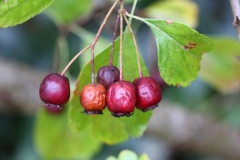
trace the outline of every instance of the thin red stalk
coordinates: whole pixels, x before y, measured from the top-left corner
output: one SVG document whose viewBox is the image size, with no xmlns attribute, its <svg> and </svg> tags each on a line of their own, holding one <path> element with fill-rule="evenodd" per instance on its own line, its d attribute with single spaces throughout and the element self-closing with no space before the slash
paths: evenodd
<svg viewBox="0 0 240 160">
<path fill-rule="evenodd" d="M 94 84 L 94 78 L 95 80 L 94 71 L 94 52 L 95 46 L 98 40 L 104 26 L 113 10 L 116 6 L 120 0 L 116 0 L 115 2 L 110 9 L 104 19 L 100 27 L 99 28 L 99 29 L 91 45 L 92 50 L 91 54 L 92 70 L 92 77 L 91 75 L 92 80 L 92 84 Z"/>
<path fill-rule="evenodd" d="M 91 57 L 92 67 L 91 65 L 92 69 L 91 67 L 92 71 L 91 80 L 92 84 L 95 84 L 95 80 L 94 69 L 94 48 L 95 47 L 91 46 Z"/>
<path fill-rule="evenodd" d="M 120 16 L 118 15 L 116 20 L 114 32 L 112 42 L 112 47 L 109 61 L 109 66 L 112 66 L 113 57 L 114 51 L 115 42 L 116 38 L 116 33 L 118 28 L 118 24 L 119 22 Z"/>
<path fill-rule="evenodd" d="M 141 66 L 140 61 L 139 51 L 138 48 L 135 36 L 134 35 L 133 31 L 130 24 L 129 23 L 127 18 L 125 14 L 125 12 L 123 12 L 123 16 L 125 21 L 127 25 L 129 30 L 130 30 L 131 35 L 133 39 L 136 52 L 137 63 L 138 65 L 139 76 L 140 78 L 143 77 Z"/>
<path fill-rule="evenodd" d="M 120 11 L 120 14 L 119 12 L 120 16 L 120 52 L 119 56 L 120 66 L 120 81 L 123 80 L 123 72 L 122 59 L 122 55 L 123 41 L 123 13 Z M 120 6 L 121 9 L 119 10 L 122 10 L 124 8 L 124 4 L 123 0 L 121 2 L 121 8 Z"/>
<path fill-rule="evenodd" d="M 104 19 L 100 27 L 99 28 L 99 29 L 95 37 L 93 43 L 92 41 L 92 46 L 95 47 L 96 42 L 97 42 L 100 35 L 105 24 L 113 10 L 116 6 L 120 0 L 116 0 L 115 2 L 110 9 Z"/>
<path fill-rule="evenodd" d="M 67 70 L 74 61 L 86 50 L 92 46 L 90 45 L 88 45 L 88 46 L 81 50 L 78 54 L 73 57 L 75 58 L 72 58 L 72 59 L 67 65 L 64 69 L 61 74 L 63 76 L 66 72 Z"/>
</svg>

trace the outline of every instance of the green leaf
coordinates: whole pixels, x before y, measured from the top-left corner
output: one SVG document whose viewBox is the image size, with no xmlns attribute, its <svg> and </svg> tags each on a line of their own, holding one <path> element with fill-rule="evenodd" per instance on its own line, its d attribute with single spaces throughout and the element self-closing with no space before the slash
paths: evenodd
<svg viewBox="0 0 240 160">
<path fill-rule="evenodd" d="M 131 15 L 131 17 L 135 18 L 147 24 L 151 29 L 155 38 L 157 44 L 158 52 L 158 66 L 162 77 L 166 83 L 170 85 L 181 86 L 185 87 L 189 85 L 197 76 L 197 74 L 200 68 L 200 64 L 201 56 L 206 52 L 210 50 L 212 45 L 212 41 L 207 37 L 201 34 L 184 24 L 170 20 L 163 20 L 145 19 Z"/>
<path fill-rule="evenodd" d="M 148 17 L 156 19 L 172 19 L 172 20 L 181 22 L 187 24 L 192 27 L 194 28 L 197 26 L 198 20 L 198 8 L 197 4 L 193 1 L 185 0 L 179 0 L 177 1 L 157 1 L 151 4 L 151 5 L 144 9 Z"/>
<path fill-rule="evenodd" d="M 221 92 L 222 93 L 227 94 L 239 92 L 240 88 L 240 71 L 239 73 L 240 65 L 240 48 L 239 41 L 236 39 L 231 38 L 227 37 L 213 37 L 213 42 L 214 44 L 212 49 L 211 52 L 203 56 L 203 59 L 201 63 L 202 68 L 201 66 L 200 74 L 201 78 L 214 88 Z"/>
<path fill-rule="evenodd" d="M 51 10 L 55 12 L 60 18 L 61 16 L 61 20 L 67 23 L 68 22 L 70 22 L 85 15 L 91 11 L 93 4 L 93 2 L 89 0 L 58 0 L 53 3 L 52 4 L 49 8 L 49 10 Z"/>
<path fill-rule="evenodd" d="M 144 113 L 138 110 L 135 110 L 135 114 L 130 117 L 125 117 L 119 118 L 113 117 L 107 109 L 107 108 L 103 111 L 104 113 L 103 115 L 99 115 L 89 116 L 82 113 L 84 109 L 81 106 L 79 100 L 79 95 L 82 88 L 87 84 L 91 83 L 91 64 L 88 62 L 81 72 L 78 78 L 76 87 L 72 101 L 72 105 L 69 111 L 70 124 L 74 130 L 78 132 L 82 132 L 86 127 L 90 126 L 92 131 L 93 136 L 94 136 L 99 140 L 109 144 L 113 144 L 121 142 L 127 140 L 129 136 L 136 137 L 141 136 L 143 132 L 146 128 L 148 120 L 151 116 L 151 111 Z M 123 49 L 123 69 L 124 79 L 132 82 L 135 78 L 139 77 L 137 69 L 137 64 L 135 51 L 132 40 L 131 35 L 127 34 L 124 40 Z M 111 45 L 95 57 L 95 73 L 101 67 L 108 64 L 110 54 L 111 50 Z M 118 63 L 119 47 L 119 38 L 115 44 L 115 50 L 113 63 L 116 67 Z M 148 74 L 147 69 L 142 60 L 141 61 L 143 73 L 146 77 Z"/>
<path fill-rule="evenodd" d="M 138 158 L 136 154 L 137 153 L 132 152 L 134 151 L 126 150 L 122 150 L 124 151 L 121 151 L 118 157 L 119 158 L 116 158 L 112 156 L 109 157 L 105 160 L 149 160 L 148 156 L 145 154 L 142 155 Z"/>
<path fill-rule="evenodd" d="M 34 16 L 38 14 L 51 4 L 54 0 L 13 0 L 8 0 L 5 4 L 4 1 L 1 1 L 0 4 L 0 28 L 5 28 L 10 26 L 14 26 L 18 24 L 20 24 L 26 21 Z"/>
<path fill-rule="evenodd" d="M 141 136 L 143 132 L 146 128 L 147 123 L 151 114 L 150 112 L 144 113 L 138 110 L 135 110 L 135 112 L 133 116 L 129 118 L 130 117 L 125 117 L 119 118 L 113 117 L 107 109 L 105 109 L 104 112 L 104 116 L 97 116 L 92 119 L 93 126 L 92 127 L 92 131 L 95 137 L 99 140 L 105 142 L 109 144 L 113 144 L 121 142 L 127 140 L 130 134 L 133 137 L 137 137 Z"/>
<path fill-rule="evenodd" d="M 75 133 L 70 129 L 68 125 L 67 108 L 63 108 L 66 110 L 59 114 L 54 115 L 47 113 L 45 109 L 41 109 L 38 114 L 36 122 L 34 135 L 35 145 L 42 158 L 49 159 L 59 159 L 57 158 L 66 159 L 74 159 L 83 158 L 88 159 L 101 148 L 101 143 L 93 137 L 91 133 L 90 126 L 85 128 L 85 130 L 80 133 Z"/>
</svg>

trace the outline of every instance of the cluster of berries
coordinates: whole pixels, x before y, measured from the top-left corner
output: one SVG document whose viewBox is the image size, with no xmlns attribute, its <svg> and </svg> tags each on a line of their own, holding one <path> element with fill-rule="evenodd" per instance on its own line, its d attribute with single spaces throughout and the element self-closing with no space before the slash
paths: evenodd
<svg viewBox="0 0 240 160">
<path fill-rule="evenodd" d="M 97 35 L 92 44 L 82 50 L 92 47 L 92 84 L 85 85 L 80 93 L 80 101 L 81 105 L 84 109 L 84 112 L 90 115 L 93 114 L 102 114 L 102 111 L 106 106 L 113 116 L 118 117 L 125 116 L 130 117 L 134 112 L 135 107 L 140 110 L 144 112 L 150 109 L 154 109 L 158 104 L 161 100 L 162 96 L 160 87 L 158 83 L 151 77 L 146 77 L 142 76 L 141 66 L 140 65 L 138 49 L 134 35 L 130 25 L 126 17 L 125 12 L 123 8 L 123 1 L 119 0 L 120 1 L 116 1 L 112 8 L 114 8 L 118 2 L 121 2 L 121 8 L 119 12 L 119 16 L 117 17 L 112 46 L 112 53 L 111 53 L 108 66 L 104 66 L 99 69 L 97 75 L 97 84 L 95 84 L 94 69 L 94 47 L 96 43 L 102 29 L 102 26 L 101 26 Z M 53 73 L 46 76 L 41 83 L 39 92 L 41 100 L 43 101 L 48 108 L 59 108 L 68 102 L 70 95 L 70 87 L 68 78 L 64 74 L 69 65 L 65 69 L 61 74 Z M 122 75 L 122 41 L 123 23 L 123 19 L 124 19 L 132 35 L 136 51 L 139 73 L 139 77 L 132 82 L 127 81 L 123 80 Z M 114 51 L 114 46 L 119 19 L 120 21 L 120 67 L 120 72 L 117 67 L 112 65 L 112 59 Z M 75 58 L 69 63 L 71 64 L 75 59 Z M 82 53 L 81 51 L 76 57 Z M 105 24 L 106 20 L 102 23 Z"/>
<path fill-rule="evenodd" d="M 107 106 L 112 115 L 116 117 L 126 116 L 130 116 L 133 114 L 135 106 L 145 112 L 146 111 L 155 108 L 160 101 L 162 96 L 161 95 L 161 91 L 159 86 L 157 82 L 153 78 L 149 77 L 143 77 L 135 79 L 133 83 L 123 80 L 119 80 L 120 73 L 117 67 L 113 66 L 104 66 L 99 69 L 97 76 L 97 80 L 98 84 L 90 84 L 85 86 L 82 90 L 80 94 L 80 102 L 85 110 L 85 113 L 90 114 L 94 113 L 101 114 L 103 109 Z"/>
<path fill-rule="evenodd" d="M 89 84 L 84 86 L 80 94 L 80 102 L 83 108 L 85 113 L 90 114 L 102 114 L 102 110 L 107 106 L 112 115 L 117 117 L 126 116 L 130 116 L 133 114 L 135 106 L 144 112 L 150 109 L 154 109 L 158 104 L 161 100 L 162 96 L 159 84 L 151 77 L 143 77 L 135 79 L 132 83 L 128 81 L 123 80 L 119 81 L 119 75 L 120 73 L 117 67 L 113 66 L 104 66 L 99 69 L 97 76 L 97 84 Z M 47 107 L 54 107 L 59 108 L 68 102 L 70 95 L 70 88 L 69 81 L 67 77 L 56 73 L 51 73 L 44 78 L 40 86 L 40 90 L 39 91 L 41 100 L 44 102 Z"/>
</svg>

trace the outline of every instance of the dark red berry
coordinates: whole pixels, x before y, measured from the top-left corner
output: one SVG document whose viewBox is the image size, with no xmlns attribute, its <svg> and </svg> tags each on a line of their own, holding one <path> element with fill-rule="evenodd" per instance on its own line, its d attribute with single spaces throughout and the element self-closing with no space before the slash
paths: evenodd
<svg viewBox="0 0 240 160">
<path fill-rule="evenodd" d="M 136 102 L 136 97 L 134 85 L 130 82 L 126 81 L 120 81 L 113 83 L 108 89 L 107 93 L 107 97 L 106 102 L 107 100 L 107 106 L 112 115 L 116 117 L 126 116 L 128 117 L 132 115 L 134 111 L 134 109 Z"/>
<path fill-rule="evenodd" d="M 98 71 L 97 76 L 97 81 L 98 83 L 103 85 L 106 89 L 107 88 L 113 83 L 119 81 L 119 78 L 120 72 L 118 68 L 114 66 L 105 66 L 101 67 Z"/>
<path fill-rule="evenodd" d="M 106 89 L 103 85 L 99 84 L 89 84 L 85 86 L 84 87 L 80 94 L 80 102 L 83 108 L 85 109 L 84 112 L 88 114 L 102 114 L 102 110 L 106 107 Z"/>
<path fill-rule="evenodd" d="M 134 80 L 133 84 L 135 85 L 136 90 L 136 94 L 137 98 L 136 107 L 144 112 L 151 109 L 154 109 L 158 104 L 161 100 L 162 96 L 159 84 L 151 77 L 141 77 L 143 78 L 138 78 Z"/>
<path fill-rule="evenodd" d="M 65 104 L 68 102 L 70 95 L 70 87 L 68 78 L 59 74 L 55 73 L 51 73 L 45 77 L 41 83 L 39 91 L 40 98 L 45 104 L 43 105 L 50 106 L 54 106 L 60 108 L 60 106 Z"/>
</svg>

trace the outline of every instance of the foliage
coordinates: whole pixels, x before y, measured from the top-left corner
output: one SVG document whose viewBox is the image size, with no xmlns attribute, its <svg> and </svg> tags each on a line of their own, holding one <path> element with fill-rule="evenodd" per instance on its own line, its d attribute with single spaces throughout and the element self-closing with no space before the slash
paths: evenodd
<svg viewBox="0 0 240 160">
<path fill-rule="evenodd" d="M 226 94 L 239 92 L 240 86 L 240 74 L 239 70 L 240 66 L 240 49 L 239 42 L 235 39 L 227 37 L 212 37 L 214 45 L 210 53 L 207 54 L 203 56 L 203 59 L 201 63 L 201 70 L 200 75 L 202 78 L 204 80 L 210 85 L 222 93 Z"/>
<path fill-rule="evenodd" d="M 79 94 L 83 86 L 91 82 L 91 64 L 85 60 L 85 65 L 78 77 L 75 89 L 68 113 L 65 110 L 61 115 L 57 116 L 50 115 L 43 109 L 38 113 L 37 118 L 35 132 L 35 143 L 40 154 L 47 159 L 52 159 L 62 158 L 69 159 L 82 157 L 83 158 L 89 158 L 101 148 L 101 143 L 114 144 L 125 141 L 130 137 L 138 137 L 142 135 L 152 114 L 152 110 L 144 113 L 136 109 L 134 115 L 130 117 L 114 118 L 106 108 L 103 115 L 95 116 L 89 116 L 83 113 L 83 109 L 79 102 Z M 162 77 L 166 83 L 170 85 L 186 87 L 196 78 L 200 67 L 200 61 L 203 54 L 211 49 L 212 43 L 210 39 L 205 36 L 200 34 L 186 25 L 172 20 L 146 19 L 134 16 L 132 17 L 141 21 L 148 25 L 152 31 L 156 41 L 158 50 L 158 66 Z M 33 1 L 27 0 L 20 0 L 16 1 L 0 2 L 0 27 L 4 28 L 22 23 L 39 13 L 52 3 L 48 10 L 49 16 L 52 16 L 52 21 L 57 21 L 56 25 L 63 26 L 76 20 L 89 12 L 92 6 L 92 1 L 78 0 L 80 1 L 72 0 L 68 1 L 60 0 L 53 2 L 53 0 L 37 0 Z M 138 71 L 134 45 L 130 33 L 126 30 L 124 35 L 123 54 L 123 76 L 125 80 L 132 81 L 139 76 Z M 95 57 L 95 72 L 103 65 L 107 65 L 111 49 L 111 44 Z M 143 155 L 138 159 L 136 155 L 129 151 L 122 151 L 118 158 L 110 157 L 107 160 L 125 160 L 130 159 L 147 160 L 147 156 Z M 93 40 L 86 31 L 81 30 L 72 24 L 72 31 L 77 34 L 81 33 L 80 38 L 84 38 L 83 43 L 91 43 L 89 37 Z M 119 38 L 115 43 L 114 59 L 113 64 L 117 67 L 119 63 L 118 59 L 120 44 L 119 46 Z M 215 59 L 221 61 L 228 57 L 210 54 L 208 59 Z M 144 76 L 148 76 L 148 71 L 142 59 L 141 63 Z M 237 64 L 234 60 L 234 65 L 227 63 L 221 69 L 227 72 L 226 66 L 234 68 Z M 149 15 L 155 14 L 154 5 L 147 9 Z M 206 75 L 206 80 L 214 74 L 204 70 L 202 75 Z M 193 26 L 197 23 L 190 17 L 190 21 Z M 197 14 L 192 10 L 186 10 L 190 13 Z M 216 75 L 221 77 L 219 70 Z M 237 74 L 236 68 L 232 74 Z M 233 77 L 229 74 L 229 77 L 226 81 Z M 210 83 L 216 83 L 213 79 Z M 229 46 L 233 45 L 229 41 Z M 214 67 L 211 71 L 216 71 Z M 235 50 L 231 51 L 234 55 Z M 128 0 L 130 3 L 134 0 Z M 162 8 L 168 8 L 163 5 Z M 223 41 L 218 44 L 222 45 Z"/>
<path fill-rule="evenodd" d="M 62 159 L 83 158 L 87 159 L 94 155 L 93 153 L 97 152 L 101 146 L 101 143 L 94 138 L 91 133 L 90 126 L 85 128 L 84 132 L 78 133 L 74 133 L 69 127 L 68 122 L 67 109 L 66 105 L 62 113 L 55 115 L 49 113 L 43 108 L 38 112 L 37 118 L 34 137 L 36 146 L 40 154 L 43 158 L 50 159 L 57 159 L 61 158 Z"/>
<path fill-rule="evenodd" d="M 186 0 L 182 0 L 180 1 L 157 1 L 145 8 L 145 11 L 148 17 L 156 19 L 169 19 L 183 23 L 188 25 L 194 28 L 197 26 L 198 20 L 198 7 L 195 2 Z"/>
<path fill-rule="evenodd" d="M 189 85 L 197 76 L 197 74 L 200 68 L 200 61 L 203 54 L 211 49 L 212 44 L 211 40 L 207 37 L 201 34 L 184 24 L 170 20 L 163 20 L 145 19 L 135 16 L 131 16 L 147 24 L 151 29 L 155 38 L 157 44 L 158 52 L 158 66 L 162 77 L 167 84 L 177 86 L 181 86 L 185 87 Z"/>
<path fill-rule="evenodd" d="M 1 28 L 5 28 L 10 26 L 14 26 L 18 24 L 22 23 L 26 21 L 34 16 L 38 14 L 51 4 L 54 0 L 33 0 L 35 1 L 29 0 L 13 0 L 15 1 L 10 0 L 5 3 L 3 2 L 5 1 L 0 1 L 0 26 Z"/>
<path fill-rule="evenodd" d="M 93 3 L 91 2 L 93 1 L 79 0 L 67 0 L 69 1 L 63 0 L 58 0 L 53 3 L 52 4 L 48 9 L 56 13 L 61 19 L 61 21 L 65 22 L 66 23 L 71 22 L 81 17 L 91 11 Z"/>
<path fill-rule="evenodd" d="M 104 110 L 104 115 L 94 116 L 89 116 L 82 113 L 83 109 L 79 102 L 79 94 L 82 88 L 87 84 L 91 83 L 91 64 L 87 63 L 86 65 L 80 73 L 72 101 L 72 105 L 69 112 L 70 124 L 75 131 L 79 132 L 83 132 L 86 127 L 89 126 L 91 127 L 92 133 L 97 139 L 109 144 L 113 144 L 121 142 L 127 140 L 130 134 L 133 137 L 137 137 L 141 136 L 143 132 L 146 128 L 147 123 L 151 115 L 151 111 L 144 113 L 136 109 L 134 115 L 130 117 L 117 118 L 113 117 L 107 109 Z M 130 34 L 126 34 L 124 41 L 123 48 L 123 60 L 124 58 L 123 67 L 123 74 L 125 80 L 132 81 L 138 77 L 136 57 L 133 42 Z M 104 65 L 108 65 L 108 62 L 111 50 L 111 45 L 104 50 L 95 57 L 95 69 L 97 70 Z M 113 65 L 117 66 L 118 62 L 119 48 L 119 38 L 115 45 L 115 50 L 114 54 Z M 148 74 L 147 70 L 145 66 L 142 61 L 142 67 L 144 75 L 147 76 Z"/>
</svg>

